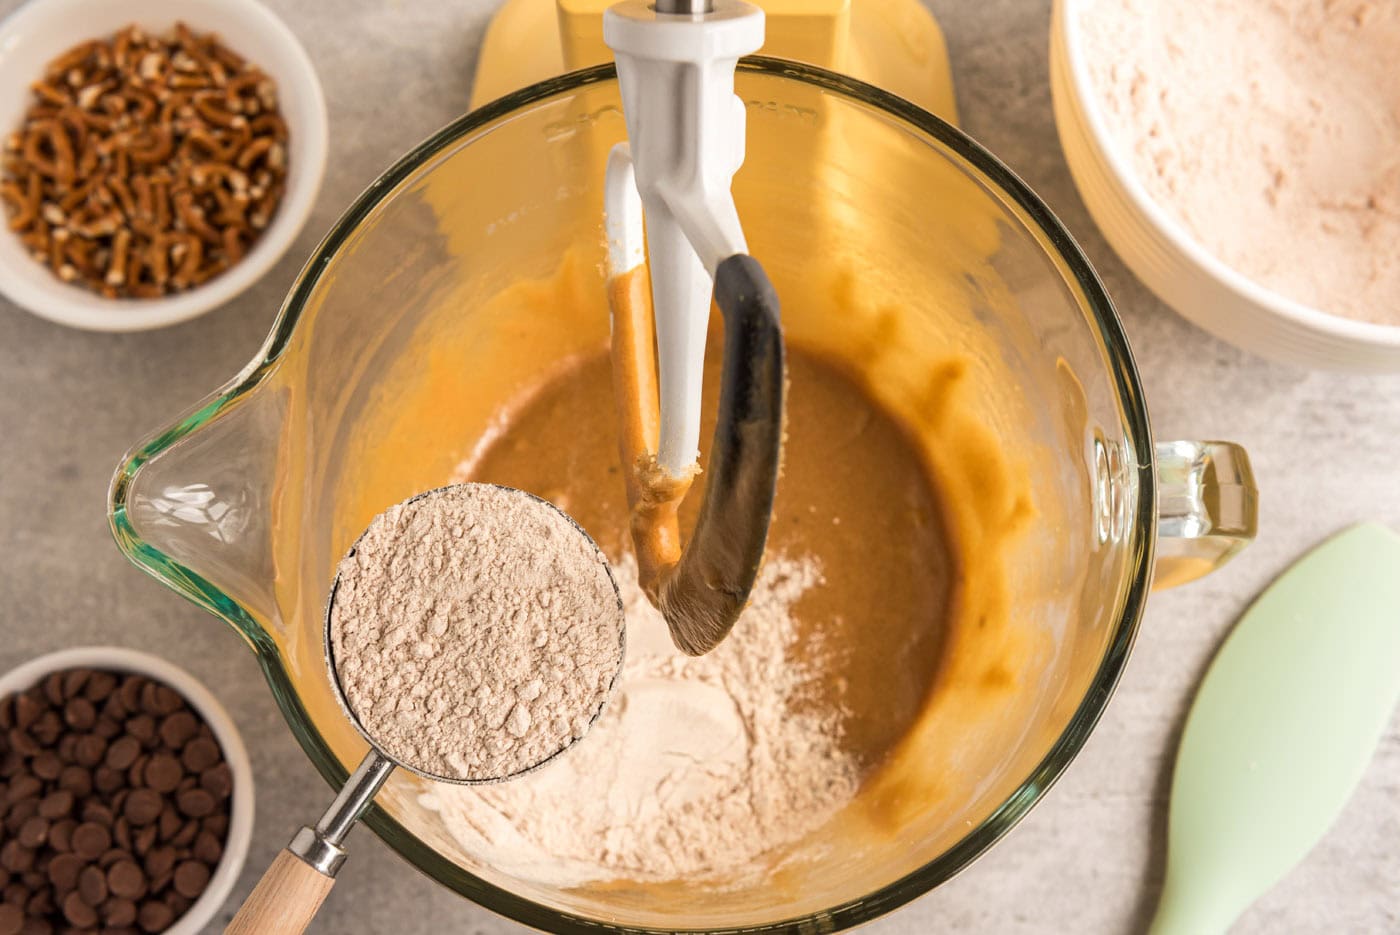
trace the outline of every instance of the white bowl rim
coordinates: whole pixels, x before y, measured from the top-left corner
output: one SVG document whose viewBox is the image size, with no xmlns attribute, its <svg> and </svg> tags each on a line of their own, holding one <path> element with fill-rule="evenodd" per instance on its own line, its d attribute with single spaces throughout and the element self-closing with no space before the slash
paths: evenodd
<svg viewBox="0 0 1400 935">
<path fill-rule="evenodd" d="M 256 283 L 286 254 L 310 216 L 324 176 L 329 143 L 328 117 L 322 86 L 305 48 L 286 24 L 258 0 L 202 0 L 206 5 L 219 7 L 231 17 L 238 17 L 254 23 L 269 45 L 280 46 L 296 75 L 293 92 L 285 90 L 288 82 L 281 82 L 279 93 L 304 95 L 311 121 L 293 128 L 302 141 L 298 160 L 293 163 L 286 192 L 272 222 L 243 260 L 202 286 L 171 296 L 144 300 L 108 300 L 52 277 L 40 285 L 4 273 L 13 266 L 0 255 L 0 292 L 31 313 L 56 323 L 92 331 L 131 332 L 160 328 L 190 320 L 223 305 Z M 84 6 L 111 0 L 29 0 L 0 21 L 0 49 L 13 31 L 50 20 L 79 17 Z M 195 21 L 196 28 L 211 28 Z"/>
<path fill-rule="evenodd" d="M 195 935 L 218 914 L 240 875 L 250 846 L 254 815 L 253 771 L 245 746 L 233 720 L 213 694 L 196 678 L 169 661 L 141 651 L 115 646 L 86 646 L 55 651 L 30 660 L 0 676 L 0 697 L 32 687 L 52 672 L 75 668 L 87 668 L 143 674 L 171 687 L 197 709 L 216 736 L 233 776 L 229 826 L 220 860 L 201 896 L 166 931 L 166 935 Z"/>
<path fill-rule="evenodd" d="M 1201 270 L 1247 300 L 1304 328 L 1351 340 L 1400 349 L 1400 326 L 1358 321 L 1330 313 L 1290 298 L 1264 286 L 1227 265 L 1204 247 L 1184 226 L 1157 204 L 1128 165 L 1113 134 L 1109 131 L 1084 56 L 1077 25 L 1083 0 L 1055 0 L 1059 6 L 1058 27 L 1066 54 L 1071 82 L 1097 149 L 1139 213 L 1143 215 Z"/>
</svg>

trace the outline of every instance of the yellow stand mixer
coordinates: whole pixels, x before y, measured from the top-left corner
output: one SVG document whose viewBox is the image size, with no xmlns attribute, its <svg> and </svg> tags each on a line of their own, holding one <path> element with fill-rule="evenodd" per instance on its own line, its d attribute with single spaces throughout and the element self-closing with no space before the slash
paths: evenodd
<svg viewBox="0 0 1400 935">
<path fill-rule="evenodd" d="M 710 651 L 730 630 L 747 601 L 762 558 L 781 459 L 784 365 L 777 299 L 759 262 L 750 256 L 729 186 L 745 151 L 745 102 L 732 94 L 737 58 L 760 50 L 852 72 L 950 117 L 955 108 L 944 42 L 936 23 L 914 0 L 872 2 L 775 0 L 763 8 L 740 2 L 565 0 L 510 0 L 485 36 L 473 97 L 475 107 L 526 84 L 616 58 L 630 142 L 614 146 L 607 167 L 606 204 L 614 370 L 620 406 L 620 436 L 634 544 L 643 588 L 665 617 L 677 646 L 695 655 Z M 704 498 L 690 544 L 681 548 L 677 512 L 698 470 L 701 373 L 712 292 L 725 319 L 723 385 Z"/>
<path fill-rule="evenodd" d="M 957 117 L 952 77 L 943 34 L 933 15 L 917 0 L 756 0 L 768 20 L 762 54 L 814 64 L 875 85 L 913 103 L 956 125 Z M 491 22 L 481 48 L 470 102 L 472 109 L 527 85 L 567 72 L 613 60 L 612 53 L 603 41 L 602 14 L 615 0 L 507 0 Z"/>
</svg>

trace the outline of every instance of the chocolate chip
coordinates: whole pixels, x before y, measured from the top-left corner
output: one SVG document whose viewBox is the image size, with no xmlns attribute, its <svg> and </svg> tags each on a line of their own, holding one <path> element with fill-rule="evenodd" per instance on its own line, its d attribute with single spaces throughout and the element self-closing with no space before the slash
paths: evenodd
<svg viewBox="0 0 1400 935">
<path fill-rule="evenodd" d="M 99 920 L 94 908 L 84 900 L 80 892 L 75 890 L 64 897 L 62 904 L 64 918 L 72 925 L 79 928 L 89 928 L 95 926 Z"/>
<path fill-rule="evenodd" d="M 79 738 L 75 748 L 74 759 L 78 765 L 90 768 L 95 766 L 102 762 L 107 748 L 107 742 L 102 738 L 93 734 L 85 734 Z"/>
<path fill-rule="evenodd" d="M 6 903 L 0 906 L 0 935 L 21 935 L 25 920 L 25 914 L 22 909 L 14 905 Z"/>
<path fill-rule="evenodd" d="M 44 845 L 47 841 L 50 828 L 50 821 L 39 814 L 27 820 L 21 827 L 17 836 L 18 841 L 25 847 L 36 849 Z"/>
<path fill-rule="evenodd" d="M 56 750 L 61 761 L 66 765 L 73 763 L 76 749 L 76 745 L 79 738 L 76 734 L 67 733 L 60 737 L 56 745 Z"/>
<path fill-rule="evenodd" d="M 136 854 L 144 856 L 155 843 L 158 835 L 158 828 L 154 823 L 143 828 L 134 835 L 134 850 Z"/>
<path fill-rule="evenodd" d="M 0 865 L 12 873 L 18 873 L 28 870 L 34 865 L 35 855 L 33 849 L 26 846 L 16 839 L 11 839 L 0 848 Z"/>
<path fill-rule="evenodd" d="M 64 723 L 58 711 L 48 710 L 27 730 L 33 739 L 42 746 L 49 746 L 55 743 L 63 731 Z"/>
<path fill-rule="evenodd" d="M 29 775 L 20 775 L 10 781 L 5 797 L 7 802 L 12 805 L 19 801 L 35 797 L 43 788 L 42 782 L 36 777 Z"/>
<path fill-rule="evenodd" d="M 46 781 L 54 781 L 60 776 L 63 769 L 63 763 L 57 754 L 51 750 L 43 750 L 35 756 L 30 764 L 30 769 L 36 777 Z"/>
<path fill-rule="evenodd" d="M 80 817 L 83 822 L 95 822 L 109 829 L 114 818 L 111 808 L 98 800 L 89 800 L 83 803 Z"/>
<path fill-rule="evenodd" d="M 174 807 L 167 803 L 163 808 L 158 824 L 160 840 L 169 841 L 180 828 L 183 823 L 178 812 Z"/>
<path fill-rule="evenodd" d="M 52 820 L 60 819 L 71 813 L 74 805 L 74 797 L 71 791 L 60 789 L 50 793 L 39 802 L 39 814 L 45 818 Z"/>
<path fill-rule="evenodd" d="M 187 898 L 193 899 L 199 896 L 207 885 L 210 878 L 210 870 L 204 863 L 193 860 L 187 860 L 178 864 L 175 869 L 173 879 L 174 891 Z"/>
<path fill-rule="evenodd" d="M 36 696 L 31 692 L 26 692 L 16 696 L 14 704 L 14 727 L 20 730 L 27 730 L 49 706 L 46 701 Z"/>
<path fill-rule="evenodd" d="M 57 855 L 51 860 L 47 869 L 47 874 L 51 883 L 61 894 L 65 893 L 75 887 L 79 876 L 82 870 L 86 865 L 86 861 L 78 855 L 69 853 Z"/>
<path fill-rule="evenodd" d="M 147 887 L 146 877 L 141 868 L 132 860 L 124 860 L 114 863 L 107 871 L 107 884 L 111 893 L 119 897 L 131 900 L 139 899 L 145 894 Z"/>
<path fill-rule="evenodd" d="M 197 835 L 193 843 L 192 850 L 194 857 L 212 866 L 217 865 L 222 856 L 223 848 L 220 839 L 208 831 L 201 830 Z"/>
<path fill-rule="evenodd" d="M 170 714 L 183 707 L 183 699 L 175 692 L 167 686 L 152 682 L 148 683 L 142 690 L 141 697 L 141 705 L 143 710 L 152 715 L 162 717 Z"/>
<path fill-rule="evenodd" d="M 154 933 L 164 931 L 174 919 L 174 912 L 162 902 L 156 901 L 147 901 L 141 905 L 138 914 L 138 923 L 143 932 Z"/>
<path fill-rule="evenodd" d="M 126 772 L 126 777 L 128 784 L 134 787 L 138 787 L 144 785 L 144 774 L 146 766 L 149 760 L 149 756 L 143 753 L 136 759 Z"/>
<path fill-rule="evenodd" d="M 109 898 L 103 905 L 101 913 L 103 923 L 110 928 L 123 928 L 131 926 L 137 920 L 137 907 L 131 898 L 115 897 Z"/>
<path fill-rule="evenodd" d="M 149 878 L 153 881 L 168 874 L 173 870 L 177 857 L 175 849 L 167 845 L 152 849 L 146 856 L 144 862 L 144 868 Z"/>
<path fill-rule="evenodd" d="M 228 812 L 221 812 L 216 815 L 211 815 L 203 820 L 202 827 L 219 840 L 223 841 L 225 837 L 228 837 Z"/>
<path fill-rule="evenodd" d="M 63 686 L 64 678 L 64 672 L 54 672 L 47 676 L 41 684 L 42 693 L 49 703 L 55 706 L 61 706 L 65 699 Z"/>
<path fill-rule="evenodd" d="M 152 756 L 146 766 L 144 773 L 145 784 L 157 792 L 166 793 L 174 791 L 185 773 L 178 759 L 171 754 L 159 753 Z"/>
<path fill-rule="evenodd" d="M 196 836 L 199 832 L 199 821 L 192 819 L 184 824 L 170 839 L 170 844 L 177 848 L 188 848 L 193 842 Z"/>
<path fill-rule="evenodd" d="M 118 693 L 113 693 L 103 703 L 100 710 L 101 716 L 121 724 L 133 713 L 126 707 Z"/>
<path fill-rule="evenodd" d="M 194 715 L 187 710 L 181 710 L 173 713 L 164 718 L 160 724 L 158 732 L 161 740 L 169 747 L 173 749 L 180 749 L 196 734 L 198 727 L 198 722 Z"/>
<path fill-rule="evenodd" d="M 78 823 L 69 817 L 57 821 L 51 826 L 49 834 L 49 845 L 57 853 L 65 853 L 71 850 L 71 836 Z"/>
<path fill-rule="evenodd" d="M 218 763 L 221 758 L 221 752 L 216 742 L 206 738 L 196 738 L 189 741 L 182 750 L 181 759 L 185 768 L 194 773 L 201 773 Z"/>
<path fill-rule="evenodd" d="M 96 822 L 86 821 L 74 830 L 72 836 L 72 842 L 73 852 L 86 861 L 94 861 L 111 846 L 111 835 L 105 826 Z"/>
<path fill-rule="evenodd" d="M 84 797 L 91 794 L 93 787 L 92 775 L 88 770 L 78 766 L 69 766 L 64 768 L 58 779 L 59 788 L 70 792 L 76 797 Z"/>
<path fill-rule="evenodd" d="M 149 746 L 154 743 L 158 735 L 156 720 L 150 714 L 140 714 L 127 720 L 125 725 L 126 732 L 136 739 L 145 746 Z"/>
<path fill-rule="evenodd" d="M 0 778 L 8 779 L 22 772 L 25 767 L 25 758 L 16 752 L 7 750 L 0 757 Z M 0 735 L 0 749 L 4 746 L 5 737 Z M 0 796 L 0 806 L 4 806 L 3 796 Z"/>
<path fill-rule="evenodd" d="M 84 697 L 95 703 L 103 701 L 118 687 L 118 677 L 108 672 L 94 671 L 90 676 L 85 687 Z"/>
<path fill-rule="evenodd" d="M 126 778 L 122 771 L 112 769 L 104 765 L 100 765 L 92 772 L 92 784 L 99 792 L 110 793 L 123 787 L 126 783 Z"/>
<path fill-rule="evenodd" d="M 97 719 L 97 711 L 92 702 L 82 697 L 69 699 L 65 705 L 63 711 L 64 722 L 73 729 L 87 731 L 93 727 Z"/>
<path fill-rule="evenodd" d="M 101 906 L 108 896 L 108 886 L 105 872 L 98 867 L 90 865 L 81 872 L 78 881 L 78 891 L 85 902 L 90 906 L 94 908 Z"/>
<path fill-rule="evenodd" d="M 113 821 L 113 838 L 116 846 L 128 851 L 132 849 L 132 839 L 130 823 L 123 813 Z"/>
<path fill-rule="evenodd" d="M 183 915 L 190 907 L 193 903 L 192 899 L 183 896 L 177 892 L 171 890 L 163 895 L 162 900 L 172 911 L 177 918 Z"/>
<path fill-rule="evenodd" d="M 123 771 L 129 768 L 141 753 L 141 743 L 137 738 L 130 736 L 123 736 L 114 740 L 109 746 L 106 753 L 105 765 L 112 770 Z"/>
<path fill-rule="evenodd" d="M 4 823 L 4 827 L 10 834 L 17 835 L 23 824 L 38 813 L 38 799 L 28 798 L 13 803 L 9 806 Z"/>
<path fill-rule="evenodd" d="M 201 818 L 210 814 L 214 811 L 216 804 L 214 796 L 204 789 L 193 789 L 179 794 L 177 801 L 180 812 L 191 818 Z"/>
<path fill-rule="evenodd" d="M 11 750 L 26 757 L 35 756 L 42 748 L 36 740 L 25 730 L 17 726 L 9 730 L 6 735 L 6 740 Z"/>
<path fill-rule="evenodd" d="M 52 890 L 46 887 L 42 889 L 35 889 L 34 886 L 42 885 L 42 879 L 35 884 L 31 885 L 31 895 L 25 906 L 26 914 L 30 916 L 43 915 L 50 913 L 55 907 Z"/>
<path fill-rule="evenodd" d="M 203 789 L 219 800 L 225 799 L 231 794 L 233 782 L 231 770 L 227 763 L 221 763 L 204 771 L 200 775 L 200 784 Z"/>
<path fill-rule="evenodd" d="M 160 794 L 151 789 L 134 789 L 128 796 L 123 807 L 123 815 L 133 826 L 140 827 L 148 825 L 155 821 L 160 816 L 165 804 Z"/>
<path fill-rule="evenodd" d="M 93 728 L 93 733 L 109 742 L 123 734 L 123 726 L 118 720 L 104 716 L 98 719 Z"/>
<path fill-rule="evenodd" d="M 132 674 L 125 677 L 121 682 L 118 693 L 123 704 L 129 711 L 134 712 L 139 709 L 141 692 L 147 680 L 144 676 Z"/>
<path fill-rule="evenodd" d="M 92 674 L 90 669 L 72 669 L 63 674 L 63 692 L 66 698 L 73 698 L 82 690 Z"/>
</svg>

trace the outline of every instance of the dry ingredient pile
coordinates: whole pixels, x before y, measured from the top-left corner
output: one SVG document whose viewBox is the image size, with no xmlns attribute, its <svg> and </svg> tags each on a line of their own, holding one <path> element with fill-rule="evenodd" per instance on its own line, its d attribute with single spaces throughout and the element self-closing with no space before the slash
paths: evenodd
<svg viewBox="0 0 1400 935">
<path fill-rule="evenodd" d="M 472 781 L 510 777 L 537 766 L 585 735 L 607 699 L 623 661 L 623 616 L 618 594 L 602 552 L 564 514 L 550 504 L 516 490 L 471 483 L 436 490 L 380 513 L 339 566 L 330 624 L 333 663 L 348 706 L 367 734 L 398 762 L 433 776 Z"/>
<path fill-rule="evenodd" d="M 748 607 L 730 636 L 707 656 L 689 658 L 673 646 L 664 620 L 643 594 L 631 556 L 614 565 L 626 608 L 629 651 L 616 696 L 584 742 L 535 773 L 502 785 L 472 788 L 439 786 L 423 796 L 423 805 L 440 813 L 445 826 L 467 851 L 499 871 L 550 885 L 571 886 L 616 879 L 641 882 L 719 878 L 731 882 L 768 869 L 761 859 L 815 831 L 855 797 L 861 776 L 854 758 L 840 747 L 840 711 L 801 702 L 818 694 L 824 675 L 799 660 L 793 605 L 822 578 L 816 563 L 772 554 L 765 561 Z"/>
<path fill-rule="evenodd" d="M 179 23 L 171 36 L 154 36 L 132 25 L 112 37 L 81 43 L 52 61 L 32 87 L 33 102 L 20 126 L 6 138 L 0 187 L 10 226 L 33 256 L 62 279 L 111 298 L 154 298 L 196 287 L 237 264 L 269 226 L 283 194 L 288 168 L 288 129 L 280 113 L 273 79 L 210 34 L 198 34 Z"/>
<path fill-rule="evenodd" d="M 1204 0 L 1086 0 L 1079 23 L 1086 59 L 1111 131 L 1154 201 L 1184 224 L 1206 249 L 1231 267 L 1276 292 L 1324 311 L 1364 321 L 1400 325 L 1400 67 L 1400 5 L 1390 0 Z"/>
</svg>

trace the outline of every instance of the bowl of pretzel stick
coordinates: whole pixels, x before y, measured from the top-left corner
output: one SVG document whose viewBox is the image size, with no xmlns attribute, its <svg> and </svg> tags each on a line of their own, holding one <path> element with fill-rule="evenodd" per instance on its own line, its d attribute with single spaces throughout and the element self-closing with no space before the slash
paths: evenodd
<svg viewBox="0 0 1400 935">
<path fill-rule="evenodd" d="M 31 0 L 0 23 L 0 198 L 6 230 L 0 233 L 0 291 L 19 306 L 59 324 L 97 331 L 138 331 L 184 322 L 229 301 L 263 276 L 288 250 L 311 212 L 324 172 L 328 142 L 326 107 L 319 80 L 303 47 L 287 26 L 255 0 Z"/>
</svg>

